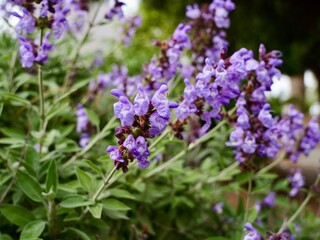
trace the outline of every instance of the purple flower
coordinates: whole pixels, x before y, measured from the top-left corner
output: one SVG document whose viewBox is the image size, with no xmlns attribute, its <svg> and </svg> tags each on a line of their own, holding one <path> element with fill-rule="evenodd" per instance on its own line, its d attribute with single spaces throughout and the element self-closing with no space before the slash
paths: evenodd
<svg viewBox="0 0 320 240">
<path fill-rule="evenodd" d="M 51 26 L 51 27 L 53 31 L 53 36 L 55 39 L 59 39 L 68 29 L 68 23 L 66 17 L 67 13 L 71 10 L 67 8 L 63 8 L 61 4 L 59 3 L 58 2 L 55 6 L 55 9 L 54 20 Z"/>
<path fill-rule="evenodd" d="M 275 196 L 276 196 L 275 192 L 272 192 L 268 194 L 262 201 L 258 201 L 255 205 L 255 207 L 257 211 L 257 212 L 261 212 L 261 210 L 265 207 L 267 207 L 272 208 L 275 204 Z"/>
<path fill-rule="evenodd" d="M 301 171 L 302 170 L 298 169 L 294 171 L 293 171 L 291 175 L 290 175 L 288 179 L 291 185 L 291 189 L 292 188 L 289 194 L 292 197 L 296 196 L 300 190 L 304 185 L 305 184 L 303 174 L 302 176 Z"/>
<path fill-rule="evenodd" d="M 124 142 L 123 145 L 125 147 L 131 152 L 134 150 L 135 150 L 136 146 L 136 143 L 134 138 L 132 134 L 128 135 L 128 136 Z"/>
<path fill-rule="evenodd" d="M 149 109 L 150 101 L 148 96 L 145 90 L 141 84 L 139 84 L 138 87 L 138 92 L 134 100 L 134 107 L 135 113 L 137 116 L 141 116 L 147 113 Z"/>
<path fill-rule="evenodd" d="M 244 236 L 243 240 L 262 240 L 262 238 L 260 234 L 252 225 L 253 224 L 247 223 L 246 222 L 244 226 L 245 230 L 249 231 L 249 233 L 248 233 Z"/>
<path fill-rule="evenodd" d="M 149 130 L 149 133 L 151 137 L 156 137 L 154 136 L 158 135 L 163 132 L 166 127 L 167 126 L 169 122 L 168 118 L 165 118 L 159 115 L 158 112 L 156 112 L 152 114 L 149 119 L 150 121 L 151 126 Z"/>
<path fill-rule="evenodd" d="M 249 154 L 253 154 L 255 151 L 257 147 L 256 141 L 253 135 L 249 132 L 247 132 L 242 147 L 241 147 L 244 152 Z"/>
<path fill-rule="evenodd" d="M 213 210 L 216 214 L 220 215 L 223 211 L 224 203 L 222 202 L 218 202 L 220 203 L 215 204 L 213 208 Z"/>
<path fill-rule="evenodd" d="M 76 126 L 77 132 L 84 132 L 88 130 L 88 127 L 90 123 L 89 119 L 85 110 L 81 104 L 78 104 L 77 107 L 77 128 Z"/>
<path fill-rule="evenodd" d="M 107 152 L 109 153 L 111 161 L 112 160 L 118 162 L 124 162 L 124 159 L 123 161 L 122 156 L 120 152 L 118 147 L 116 146 L 109 146 L 106 151 Z"/>
<path fill-rule="evenodd" d="M 117 18 L 122 19 L 124 15 L 123 16 L 122 6 L 125 5 L 124 3 L 117 0 L 115 0 L 115 3 L 113 7 L 105 14 L 105 18 L 109 20 L 111 20 L 115 17 L 119 17 Z"/>
<path fill-rule="evenodd" d="M 34 52 L 35 52 L 34 48 L 34 44 L 31 39 L 26 38 L 21 35 L 18 35 L 19 43 L 19 51 L 21 63 L 23 68 L 28 68 L 32 67 L 35 60 L 35 57 Z"/>
<path fill-rule="evenodd" d="M 119 100 L 118 102 L 114 104 L 114 112 L 116 117 L 120 119 L 122 125 L 125 126 L 130 126 L 132 125 L 134 121 L 134 117 L 135 113 L 133 105 L 130 101 L 121 91 L 115 89 L 111 91 L 111 94 L 119 98 Z"/>
<path fill-rule="evenodd" d="M 14 12 L 10 13 L 14 16 L 19 18 L 20 20 L 18 24 L 16 25 L 16 29 L 18 32 L 22 32 L 26 34 L 29 34 L 34 32 L 35 28 L 35 20 L 34 18 L 29 12 L 26 8 L 22 8 L 22 14 L 24 15 L 20 16 L 18 13 Z"/>
<path fill-rule="evenodd" d="M 267 128 L 268 128 L 272 127 L 274 123 L 274 118 L 273 120 L 271 113 L 270 115 L 270 110 L 271 108 L 269 104 L 265 104 L 259 113 L 258 118 L 263 125 Z"/>
<path fill-rule="evenodd" d="M 192 5 L 188 5 L 186 8 L 187 12 L 186 10 L 186 16 L 191 19 L 197 19 L 201 16 L 201 12 L 199 8 L 198 4 L 194 4 Z"/>
<path fill-rule="evenodd" d="M 139 167 L 141 168 L 145 168 L 148 167 L 150 163 L 147 159 L 150 154 L 150 152 L 149 152 L 145 138 L 141 136 L 139 136 L 136 140 L 136 144 L 135 148 L 133 152 L 134 156 L 137 158 Z"/>
<path fill-rule="evenodd" d="M 90 139 L 90 135 L 86 133 L 84 133 L 83 135 L 82 133 L 80 140 L 79 139 L 79 144 L 81 147 L 82 148 L 83 148 L 88 145 Z"/>
<path fill-rule="evenodd" d="M 50 32 L 47 32 L 44 37 L 42 44 L 40 47 L 40 51 L 38 53 L 37 58 L 36 56 L 35 61 L 39 62 L 43 64 L 47 62 L 48 58 L 48 51 L 53 51 L 54 47 L 53 47 L 52 43 L 49 42 Z"/>
<path fill-rule="evenodd" d="M 40 17 L 42 18 L 46 18 L 48 14 L 49 5 L 49 1 L 47 0 L 42 0 L 40 4 Z"/>
</svg>

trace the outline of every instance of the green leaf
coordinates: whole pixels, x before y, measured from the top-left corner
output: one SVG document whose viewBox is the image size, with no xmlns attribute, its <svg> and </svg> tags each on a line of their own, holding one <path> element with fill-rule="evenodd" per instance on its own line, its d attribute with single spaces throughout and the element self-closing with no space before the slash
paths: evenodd
<svg viewBox="0 0 320 240">
<path fill-rule="evenodd" d="M 91 123 L 96 126 L 99 126 L 100 122 L 99 116 L 96 113 L 89 109 L 85 108 L 86 112 Z"/>
<path fill-rule="evenodd" d="M 24 139 L 24 135 L 23 131 L 22 131 L 18 129 L 9 128 L 5 127 L 1 127 L 3 128 L 0 128 L 0 132 L 4 134 L 4 135 L 8 137 L 18 139 L 16 138 L 20 139 Z"/>
<path fill-rule="evenodd" d="M 79 168 L 76 169 L 76 174 L 79 182 L 83 189 L 90 193 L 94 191 L 93 188 L 93 184 L 94 180 L 92 176 L 90 176 L 90 175 Z"/>
<path fill-rule="evenodd" d="M 110 192 L 111 195 L 118 198 L 133 199 L 133 200 L 137 198 L 134 195 L 127 191 L 122 189 L 111 189 Z"/>
<path fill-rule="evenodd" d="M 99 203 L 92 206 L 89 206 L 89 210 L 94 218 L 100 219 L 101 218 L 102 210 L 103 209 L 102 204 Z"/>
<path fill-rule="evenodd" d="M 33 172 L 37 173 L 40 167 L 39 160 L 40 162 L 40 157 L 39 153 L 35 150 L 34 146 L 28 146 L 26 153 L 25 162 L 29 164 L 31 167 Z"/>
<path fill-rule="evenodd" d="M 31 199 L 36 202 L 41 202 L 42 200 L 42 196 L 41 194 L 42 190 L 40 185 L 34 177 L 33 177 L 27 173 L 20 171 L 19 171 L 17 175 L 17 182 L 22 191 Z"/>
<path fill-rule="evenodd" d="M 71 231 L 77 235 L 83 240 L 91 240 L 91 239 L 86 233 L 75 228 L 69 227 L 68 230 Z"/>
<path fill-rule="evenodd" d="M 0 103 L 0 117 L 1 117 L 4 105 L 3 103 Z"/>
<path fill-rule="evenodd" d="M 30 222 L 26 225 L 24 227 L 20 236 L 20 240 L 23 240 L 37 238 L 41 235 L 45 227 L 46 223 L 45 221 L 40 220 L 36 220 L 31 222 Z"/>
<path fill-rule="evenodd" d="M 0 232 L 0 240 L 12 240 L 12 239 L 9 235 L 5 234 L 1 234 Z"/>
<path fill-rule="evenodd" d="M 31 221 L 34 220 L 34 217 L 30 211 L 23 207 L 17 205 L 3 204 L 2 206 L 1 204 L 0 210 L 1 214 L 9 221 L 12 223 L 21 227 L 23 227 Z"/>
<path fill-rule="evenodd" d="M 109 218 L 117 220 L 118 219 L 123 219 L 127 220 L 129 219 L 126 214 L 126 212 L 113 210 L 108 210 L 105 212 L 106 214 Z"/>
<path fill-rule="evenodd" d="M 112 210 L 126 211 L 132 209 L 120 201 L 115 199 L 107 199 L 102 202 L 104 208 Z"/>
<path fill-rule="evenodd" d="M 28 105 L 29 107 L 30 103 L 30 102 L 24 98 L 15 94 L 9 93 L 5 93 L 2 95 L 4 99 L 9 100 L 10 100 L 15 103 L 18 103 L 18 105 Z"/>
<path fill-rule="evenodd" d="M 84 160 L 84 163 L 86 163 L 86 165 L 99 174 L 102 175 L 102 172 L 100 168 L 92 162 L 89 160 Z"/>
<path fill-rule="evenodd" d="M 84 206 L 93 205 L 95 201 L 89 200 L 81 196 L 70 196 L 60 203 L 60 206 L 64 208 L 72 208 Z"/>
<path fill-rule="evenodd" d="M 58 181 L 58 176 L 57 172 L 56 161 L 53 159 L 51 162 L 49 166 L 47 175 L 46 180 L 46 192 L 49 192 L 51 188 L 55 192 L 57 191 Z"/>
<path fill-rule="evenodd" d="M 249 209 L 248 218 L 248 222 L 254 222 L 256 219 L 258 215 L 258 213 L 256 209 L 255 208 L 251 208 Z"/>
</svg>

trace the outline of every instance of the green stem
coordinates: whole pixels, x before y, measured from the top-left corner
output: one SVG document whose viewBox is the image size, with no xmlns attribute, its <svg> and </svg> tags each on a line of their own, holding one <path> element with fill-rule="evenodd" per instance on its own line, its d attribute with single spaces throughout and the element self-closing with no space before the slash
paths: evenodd
<svg viewBox="0 0 320 240">
<path fill-rule="evenodd" d="M 93 27 L 98 14 L 102 4 L 103 4 L 104 0 L 100 0 L 96 9 L 95 13 L 94 13 L 92 18 L 86 31 L 83 37 L 79 43 L 75 51 L 74 55 L 72 59 L 70 70 L 68 71 L 67 72 L 64 79 L 64 83 L 62 92 L 62 96 L 68 89 L 69 83 L 71 74 L 74 69 L 79 57 L 81 48 L 84 44 L 89 36 L 90 32 Z"/>
<path fill-rule="evenodd" d="M 103 181 L 102 186 L 101 184 L 99 188 L 96 192 L 92 198 L 92 201 L 95 202 L 106 187 L 114 174 L 117 170 L 117 166 L 114 166 L 114 167 L 111 171 L 105 178 Z M 82 215 L 80 217 L 80 221 L 84 216 L 89 210 L 88 206 L 84 211 Z"/>
<path fill-rule="evenodd" d="M 313 192 L 310 190 L 307 196 L 303 202 L 302 202 L 300 206 L 296 211 L 290 218 L 288 221 L 284 221 L 284 222 L 281 227 L 278 233 L 282 233 L 287 227 L 288 226 L 292 224 L 297 217 L 303 210 L 309 202 L 311 199 L 313 195 Z M 314 186 L 317 186 L 319 184 L 320 180 L 320 173 L 317 177 L 316 182 L 315 180 Z"/>
<path fill-rule="evenodd" d="M 65 163 L 62 166 L 63 169 L 68 167 L 77 159 L 83 155 L 87 152 L 100 140 L 105 137 L 107 132 L 112 128 L 113 124 L 116 119 L 114 116 L 105 126 L 101 131 L 101 132 L 96 135 L 89 143 L 88 145 L 79 152 L 72 157 Z"/>
<path fill-rule="evenodd" d="M 39 149 L 40 156 L 42 156 L 42 150 L 44 138 L 45 132 L 44 134 L 45 116 L 44 99 L 43 80 L 42 65 L 40 64 L 38 64 L 38 84 L 39 92 L 40 110 L 40 126 L 39 130 L 40 134 Z M 41 29 L 40 32 L 40 46 L 42 45 L 43 37 L 43 29 Z"/>
<path fill-rule="evenodd" d="M 239 164 L 238 162 L 235 162 L 229 166 L 218 173 L 218 175 L 214 177 L 208 179 L 207 182 L 207 183 L 211 184 L 209 183 L 213 183 L 215 182 L 220 180 L 218 179 L 223 179 L 224 176 L 231 171 L 232 171 L 238 168 Z"/>
<path fill-rule="evenodd" d="M 170 132 L 168 128 L 160 135 L 160 136 L 156 138 L 156 140 L 152 142 L 152 143 L 149 147 L 150 152 L 158 143 L 162 141 L 162 139 L 166 137 L 169 133 Z"/>
<path fill-rule="evenodd" d="M 218 124 L 210 131 L 196 141 L 197 142 L 192 143 L 185 149 L 180 152 L 175 156 L 167 161 L 163 164 L 158 166 L 146 174 L 143 178 L 148 178 L 160 172 L 170 165 L 174 162 L 178 160 L 182 157 L 189 151 L 190 151 L 196 147 L 201 143 L 208 140 L 212 137 L 213 137 L 215 132 L 226 123 L 225 119 Z"/>
<path fill-rule="evenodd" d="M 285 151 L 284 153 L 283 151 L 278 158 L 270 163 L 270 164 L 263 168 L 259 171 L 257 172 L 256 176 L 260 176 L 267 172 L 282 162 L 282 161 L 286 155 Z"/>
<path fill-rule="evenodd" d="M 104 178 L 103 184 L 102 184 L 94 195 L 92 199 L 94 201 L 96 201 L 105 188 L 106 186 L 109 182 L 114 174 L 117 170 L 117 166 L 115 166 L 105 179 Z"/>
<path fill-rule="evenodd" d="M 244 226 L 244 225 L 248 220 L 248 218 L 250 203 L 252 191 L 252 172 L 250 172 L 248 184 L 247 198 L 246 201 L 246 207 L 244 220 L 242 226 Z"/>
</svg>

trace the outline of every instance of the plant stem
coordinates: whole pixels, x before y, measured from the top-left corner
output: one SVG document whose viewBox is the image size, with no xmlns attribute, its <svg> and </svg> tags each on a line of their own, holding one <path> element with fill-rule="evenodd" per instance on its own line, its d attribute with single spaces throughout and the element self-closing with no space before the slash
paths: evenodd
<svg viewBox="0 0 320 240">
<path fill-rule="evenodd" d="M 79 152 L 72 157 L 65 163 L 62 166 L 62 168 L 66 168 L 72 164 L 75 160 L 83 155 L 88 151 L 101 139 L 105 137 L 108 130 L 110 130 L 116 118 L 114 117 L 109 120 L 109 121 L 101 131 L 101 132 L 96 135 L 89 143 L 88 145 Z"/>
<path fill-rule="evenodd" d="M 271 162 L 270 164 L 263 168 L 259 171 L 257 172 L 256 176 L 260 176 L 267 172 L 282 162 L 282 161 L 286 155 L 286 153 L 284 152 L 282 152 L 277 159 Z"/>
<path fill-rule="evenodd" d="M 39 130 L 40 134 L 39 149 L 40 156 L 42 156 L 42 149 L 44 138 L 45 133 L 44 132 L 45 112 L 44 103 L 44 99 L 43 80 L 42 65 L 40 64 L 38 64 L 38 84 L 39 92 L 40 110 L 40 126 Z M 40 29 L 40 46 L 42 45 L 43 37 L 43 29 Z"/>
<path fill-rule="evenodd" d="M 239 163 L 237 162 L 235 162 L 229 166 L 218 173 L 218 175 L 214 177 L 208 179 L 207 182 L 208 184 L 213 183 L 219 180 L 219 179 L 223 179 L 224 176 L 231 171 L 237 169 L 237 168 L 239 165 Z"/>
<path fill-rule="evenodd" d="M 309 192 L 305 199 L 304 200 L 301 204 L 300 206 L 296 211 L 290 218 L 288 221 L 284 221 L 284 222 L 281 227 L 279 231 L 278 230 L 278 234 L 282 233 L 287 227 L 287 226 L 292 224 L 293 222 L 297 217 L 303 210 L 309 202 L 313 195 L 313 193 L 310 189 Z M 314 186 L 317 186 L 319 184 L 320 180 L 320 174 L 319 174 L 316 179 Z"/>
<path fill-rule="evenodd" d="M 114 167 L 108 175 L 107 175 L 103 181 L 102 186 L 101 184 L 99 188 L 96 192 L 92 198 L 93 199 L 91 200 L 95 202 L 106 187 L 109 182 L 114 174 L 117 170 L 117 166 L 114 166 Z M 80 218 L 81 220 L 84 216 L 89 210 L 88 206 L 84 211 L 82 215 L 81 214 Z"/>
<path fill-rule="evenodd" d="M 74 69 L 79 57 L 81 48 L 84 44 L 89 36 L 90 32 L 93 27 L 98 14 L 102 4 L 103 4 L 104 0 L 100 0 L 91 20 L 90 19 L 89 25 L 83 37 L 79 43 L 75 51 L 74 55 L 72 59 L 70 70 L 68 71 L 67 72 L 64 79 L 64 83 L 62 91 L 62 96 L 67 90 L 69 85 L 70 77 L 71 74 Z"/>
<path fill-rule="evenodd" d="M 244 225 L 248 220 L 248 216 L 249 212 L 250 202 L 252 191 L 252 174 L 253 176 L 252 172 L 250 172 L 248 184 L 247 196 L 246 203 L 246 207 L 244 219 L 242 226 L 244 226 Z"/>
<path fill-rule="evenodd" d="M 154 142 L 152 142 L 152 143 L 149 147 L 150 152 L 158 143 L 162 141 L 162 139 L 166 137 L 169 133 L 169 129 L 167 128 L 159 137 L 158 136 Z"/>
<path fill-rule="evenodd" d="M 103 184 L 102 184 L 94 195 L 92 199 L 94 201 L 96 201 L 109 182 L 116 171 L 117 170 L 117 166 L 114 166 L 114 167 L 111 171 L 106 177 L 103 182 Z"/>
</svg>

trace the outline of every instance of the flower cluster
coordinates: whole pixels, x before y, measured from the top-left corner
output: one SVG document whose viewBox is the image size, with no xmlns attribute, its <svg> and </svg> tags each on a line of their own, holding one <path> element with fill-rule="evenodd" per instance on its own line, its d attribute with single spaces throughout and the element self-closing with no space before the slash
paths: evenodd
<svg viewBox="0 0 320 240">
<path fill-rule="evenodd" d="M 173 78 L 181 66 L 180 59 L 182 55 L 182 51 L 186 48 L 190 48 L 190 41 L 189 37 L 186 33 L 191 29 L 189 25 L 179 24 L 173 34 L 171 38 L 167 41 L 160 42 L 154 41 L 154 45 L 161 47 L 161 55 L 152 59 L 151 62 L 144 67 L 144 78 L 150 90 L 157 90 L 162 84 L 166 83 Z"/>
<path fill-rule="evenodd" d="M 259 231 L 252 226 L 253 225 L 249 223 L 245 223 L 244 227 L 244 231 L 245 230 L 249 232 L 244 236 L 243 240 L 289 240 L 289 234 L 284 232 L 282 233 L 273 233 L 269 231 L 267 231 L 267 237 L 263 237 L 259 232 Z"/>
<path fill-rule="evenodd" d="M 106 89 L 112 86 L 115 87 L 121 91 L 127 96 L 131 96 L 135 93 L 136 89 L 136 87 L 140 82 L 141 84 L 141 78 L 139 75 L 135 76 L 128 76 L 128 70 L 126 66 L 113 65 L 112 67 L 112 71 L 106 74 L 100 72 L 96 80 L 91 80 L 89 84 L 89 100 L 93 100 L 95 95 L 99 92 L 104 94 L 105 89 Z"/>
<path fill-rule="evenodd" d="M 192 65 L 200 71 L 204 62 L 205 58 L 209 58 L 215 62 L 219 61 L 220 57 L 220 52 L 221 48 L 229 46 L 226 40 L 226 32 L 223 30 L 229 28 L 230 24 L 229 13 L 235 9 L 235 4 L 230 0 L 213 0 L 210 5 L 205 5 L 200 9 L 197 3 L 191 6 L 187 6 L 186 16 L 190 19 L 188 23 L 191 27 L 190 36 L 191 40 L 192 60 Z"/>
<path fill-rule="evenodd" d="M 91 124 L 87 114 L 82 104 L 78 104 L 77 107 L 77 125 L 76 129 L 78 133 L 81 133 L 80 142 L 79 140 L 79 144 L 83 149 L 89 142 L 90 137 L 89 133 L 91 128 Z"/>
<path fill-rule="evenodd" d="M 290 104 L 288 114 L 284 115 L 278 125 L 282 133 L 281 140 L 285 146 L 286 153 L 291 160 L 295 163 L 298 161 L 299 157 L 302 153 L 308 155 L 312 149 L 316 147 L 320 140 L 320 126 L 317 117 L 313 117 L 309 122 L 307 127 L 304 127 L 303 121 L 305 116 L 291 105 Z"/>
<path fill-rule="evenodd" d="M 162 85 L 154 94 L 150 100 L 148 93 L 140 83 L 138 86 L 138 92 L 134 99 L 134 103 L 131 103 L 127 96 L 121 91 L 117 89 L 112 90 L 111 94 L 118 98 L 118 102 L 114 104 L 114 112 L 116 117 L 120 119 L 121 126 L 116 129 L 116 136 L 118 139 L 118 144 L 121 146 L 109 146 L 107 149 L 111 159 L 114 160 L 117 170 L 121 168 L 124 172 L 128 171 L 127 164 L 128 166 L 129 161 L 138 160 L 138 166 L 141 168 L 145 168 L 149 166 L 148 157 L 150 154 L 147 144 L 147 139 L 152 138 L 163 132 L 169 123 L 171 115 L 170 112 L 170 108 L 174 108 L 178 105 L 173 102 L 169 102 L 165 95 L 168 89 L 166 85 Z"/>
<path fill-rule="evenodd" d="M 70 10 L 69 6 L 64 1 L 48 0 L 43 0 L 41 1 L 9 1 L 11 5 L 19 7 L 20 11 L 11 11 L 6 15 L 11 15 L 19 19 L 18 23 L 15 27 L 18 36 L 21 62 L 23 67 L 28 68 L 32 67 L 35 62 L 41 64 L 47 63 L 48 58 L 48 52 L 53 50 L 53 46 L 49 41 L 52 30 L 52 34 L 55 39 L 59 39 L 62 35 L 62 34 L 68 30 L 68 23 L 66 17 L 67 14 Z M 48 29 L 44 36 L 40 36 L 35 40 L 29 37 L 30 35 L 34 33 L 36 28 L 43 29 L 41 30 Z M 38 8 L 38 12 L 34 10 Z"/>
<path fill-rule="evenodd" d="M 291 190 L 289 194 L 292 197 L 296 196 L 300 190 L 304 185 L 305 184 L 303 175 L 302 174 L 300 169 L 296 169 L 298 170 L 293 171 L 291 175 L 288 178 L 289 181 L 291 185 Z"/>
<path fill-rule="evenodd" d="M 267 54 L 264 45 L 260 45 L 259 53 L 260 55 L 260 61 L 253 59 L 253 54 L 249 51 L 242 51 L 231 61 L 237 61 L 234 66 L 240 66 L 242 63 L 237 60 L 242 55 L 241 59 L 245 59 L 243 71 L 247 80 L 245 84 L 241 88 L 241 93 L 236 104 L 237 107 L 236 116 L 235 130 L 231 133 L 229 142 L 227 142 L 227 146 L 235 147 L 235 157 L 237 161 L 243 164 L 254 155 L 271 158 L 275 157 L 282 146 L 278 140 L 280 134 L 276 123 L 279 121 L 271 115 L 271 106 L 266 101 L 265 91 L 269 91 L 273 82 L 272 77 L 279 77 L 280 71 L 276 68 L 283 62 L 278 58 L 282 55 L 277 51 L 272 51 Z"/>
<path fill-rule="evenodd" d="M 129 46 L 134 35 L 135 35 L 137 28 L 139 28 L 140 27 L 142 23 L 142 19 L 141 16 L 138 15 L 128 19 L 122 27 L 122 31 L 124 35 L 123 39 L 123 43 L 125 46 Z"/>
</svg>

